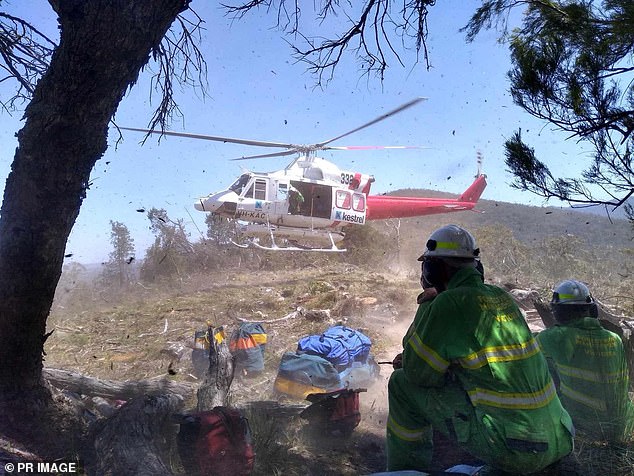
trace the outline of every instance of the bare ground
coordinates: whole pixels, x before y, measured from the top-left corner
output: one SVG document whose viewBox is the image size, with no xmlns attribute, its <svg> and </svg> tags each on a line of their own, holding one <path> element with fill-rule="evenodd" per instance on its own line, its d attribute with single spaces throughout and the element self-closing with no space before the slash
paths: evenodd
<svg viewBox="0 0 634 476">
<path fill-rule="evenodd" d="M 72 370 L 103 379 L 128 380 L 168 378 L 196 386 L 199 382 L 192 369 L 191 352 L 194 331 L 206 328 L 208 322 L 215 326 L 225 326 L 228 334 L 238 326 L 240 319 L 263 321 L 269 337 L 264 373 L 254 378 L 236 378 L 232 386 L 231 403 L 240 406 L 256 401 L 278 401 L 272 386 L 283 352 L 295 350 L 299 337 L 320 332 L 338 321 L 363 330 L 373 339 L 373 353 L 377 360 L 391 360 L 401 349 L 401 340 L 416 310 L 417 279 L 363 271 L 347 265 L 335 265 L 328 269 L 310 269 L 223 275 L 212 278 L 205 276 L 168 286 L 139 286 L 120 296 L 75 299 L 71 291 L 59 297 L 49 321 L 49 330 L 56 330 L 47 342 L 45 366 Z M 255 475 L 360 475 L 383 471 L 385 467 L 385 423 L 387 415 L 387 381 L 392 370 L 390 366 L 382 366 L 378 382 L 361 395 L 362 421 L 349 438 L 318 435 L 292 411 L 281 417 L 262 420 L 255 412 L 250 415 L 257 451 L 258 437 L 262 443 L 256 458 Z M 455 464 L 473 462 L 471 458 L 439 437 L 433 469 L 442 469 Z M 332 318 L 327 321 L 311 321 L 300 317 L 279 320 L 300 306 L 307 309 L 330 309 Z M 27 457 L 31 448 L 7 439 L 0 441 L 0 456 L 7 445 Z M 607 459 L 602 474 L 626 475 L 634 472 L 612 472 L 611 468 L 620 463 Z M 309 403 L 281 399 L 279 406 L 293 409 Z M 176 474 L 182 469 L 177 457 L 171 454 L 172 468 Z M 540 327 L 539 318 L 529 312 L 531 326 L 536 330 Z M 599 457 L 606 457 L 606 452 L 589 444 Z M 186 402 L 186 408 L 195 408 L 194 397 Z M 579 472 L 574 474 L 598 474 L 594 472 Z"/>
</svg>

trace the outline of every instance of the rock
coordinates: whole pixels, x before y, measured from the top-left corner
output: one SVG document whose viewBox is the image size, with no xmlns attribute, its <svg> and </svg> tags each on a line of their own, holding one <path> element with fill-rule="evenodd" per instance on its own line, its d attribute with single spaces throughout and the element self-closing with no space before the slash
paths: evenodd
<svg viewBox="0 0 634 476">
<path fill-rule="evenodd" d="M 539 299 L 539 295 L 536 291 L 532 290 L 527 290 L 515 288 L 508 291 L 509 293 L 520 307 L 525 310 L 533 309 L 534 305 L 533 304 L 534 300 Z"/>
<path fill-rule="evenodd" d="M 331 317 L 329 309 L 320 310 L 314 309 L 316 310 L 308 310 L 304 311 L 304 316 L 307 320 L 316 321 L 323 321 L 330 320 Z"/>
<path fill-rule="evenodd" d="M 378 301 L 379 300 L 375 297 L 362 297 L 364 298 L 359 298 L 358 300 L 362 305 L 366 306 L 370 306 L 375 305 Z"/>
</svg>

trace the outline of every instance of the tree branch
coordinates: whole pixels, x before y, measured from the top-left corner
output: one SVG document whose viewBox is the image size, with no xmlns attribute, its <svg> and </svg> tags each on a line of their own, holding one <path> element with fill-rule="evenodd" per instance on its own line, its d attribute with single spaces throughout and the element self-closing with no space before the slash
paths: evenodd
<svg viewBox="0 0 634 476">
<path fill-rule="evenodd" d="M 277 27 L 298 39 L 303 45 L 295 41 L 288 42 L 297 61 L 306 63 L 308 71 L 316 77 L 316 85 L 321 86 L 332 79 L 335 69 L 349 50 L 359 62 L 362 75 L 375 74 L 382 80 L 388 65 L 389 57 L 385 54 L 389 51 L 399 64 L 404 64 L 392 43 L 394 38 L 400 38 L 405 48 L 408 48 L 408 39 L 412 38 L 417 57 L 422 50 L 427 68 L 430 67 L 426 44 L 427 32 L 427 9 L 435 4 L 435 0 L 410 0 L 403 3 L 399 11 L 399 18 L 391 14 L 397 7 L 389 0 L 367 0 L 359 12 L 349 13 L 357 6 L 349 3 L 347 8 L 333 0 L 326 0 L 319 8 L 315 6 L 315 16 L 321 26 L 333 16 L 344 16 L 347 20 L 345 29 L 329 38 L 313 37 L 304 31 L 300 31 L 299 20 L 302 11 L 297 1 L 293 0 L 293 8 L 287 10 L 285 0 L 280 0 L 276 8 L 276 2 L 269 0 L 253 0 L 239 5 L 223 5 L 228 15 L 236 19 L 243 18 L 249 11 L 262 7 L 269 9 L 278 8 Z M 280 20 L 283 16 L 288 20 L 284 25 Z"/>
</svg>

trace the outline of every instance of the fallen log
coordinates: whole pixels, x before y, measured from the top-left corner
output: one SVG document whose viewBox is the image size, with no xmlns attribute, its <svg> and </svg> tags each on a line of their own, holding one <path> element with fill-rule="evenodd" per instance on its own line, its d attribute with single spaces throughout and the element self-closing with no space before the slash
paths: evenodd
<svg viewBox="0 0 634 476">
<path fill-rule="evenodd" d="M 173 394 L 179 395 L 186 399 L 193 395 L 194 389 L 191 384 L 170 380 L 166 378 L 122 382 L 118 381 L 98 379 L 67 370 L 48 368 L 44 368 L 42 372 L 43 378 L 54 387 L 84 395 L 95 396 L 112 399 L 129 400 L 136 397 L 152 395 Z"/>
<path fill-rule="evenodd" d="M 111 417 L 97 424 L 93 430 L 93 454 L 88 456 L 87 463 L 88 474 L 97 476 L 133 474 L 139 476 L 173 476 L 172 472 L 161 456 L 169 453 L 167 434 L 176 433 L 172 415 L 181 409 L 184 400 L 177 394 L 172 395 L 147 396 L 135 399 L 123 406 Z"/>
</svg>

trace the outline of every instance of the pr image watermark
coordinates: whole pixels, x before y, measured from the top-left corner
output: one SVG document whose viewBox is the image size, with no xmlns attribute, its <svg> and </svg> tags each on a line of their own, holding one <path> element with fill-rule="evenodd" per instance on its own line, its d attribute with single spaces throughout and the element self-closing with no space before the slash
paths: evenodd
<svg viewBox="0 0 634 476">
<path fill-rule="evenodd" d="M 50 473 L 58 475 L 65 474 L 79 474 L 80 469 L 78 462 L 72 462 L 56 461 L 54 462 L 8 462 L 4 464 L 4 471 L 7 476 L 13 474 L 26 474 L 30 473 L 39 474 L 43 474 Z"/>
</svg>

